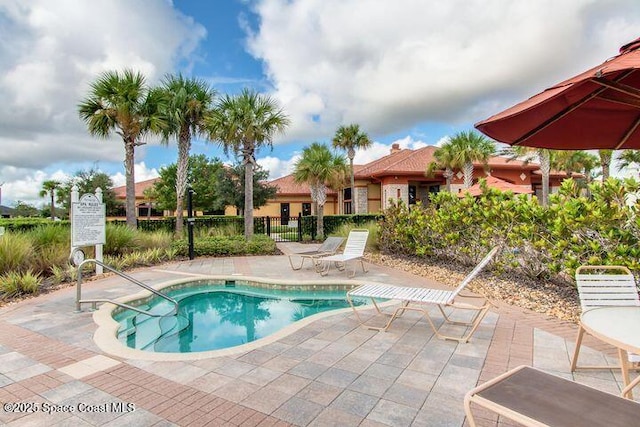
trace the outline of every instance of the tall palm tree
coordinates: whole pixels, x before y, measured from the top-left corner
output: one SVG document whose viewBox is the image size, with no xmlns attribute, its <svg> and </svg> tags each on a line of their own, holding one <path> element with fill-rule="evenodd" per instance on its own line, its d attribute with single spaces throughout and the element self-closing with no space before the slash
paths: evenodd
<svg viewBox="0 0 640 427">
<path fill-rule="evenodd" d="M 349 158 L 350 170 L 350 182 L 352 206 L 352 213 L 358 213 L 355 191 L 355 184 L 353 163 L 356 149 L 368 149 L 372 144 L 372 142 L 366 133 L 360 130 L 359 124 L 351 124 L 346 126 L 340 126 L 337 130 L 333 138 L 332 143 L 333 147 L 343 149 L 347 151 L 347 157 Z"/>
<path fill-rule="evenodd" d="M 486 167 L 489 158 L 495 154 L 495 147 L 493 142 L 484 136 L 474 131 L 465 131 L 455 134 L 447 144 L 451 144 L 454 152 L 454 163 L 462 166 L 462 171 L 464 175 L 464 188 L 469 188 L 473 183 L 473 178 L 474 162 L 482 162 Z"/>
<path fill-rule="evenodd" d="M 88 95 L 78 106 L 80 118 L 87 124 L 88 130 L 91 135 L 107 139 L 114 133 L 120 136 L 124 144 L 125 152 L 126 208 L 126 222 L 129 227 L 136 229 L 135 183 L 134 171 L 135 153 L 135 147 L 144 144 L 140 139 L 149 133 L 160 133 L 165 125 L 162 113 L 164 104 L 163 95 L 160 90 L 150 90 L 147 86 L 143 75 L 130 69 L 126 69 L 121 73 L 117 71 L 108 71 L 99 76 L 97 80 L 91 84 L 91 88 Z"/>
<path fill-rule="evenodd" d="M 451 144 L 446 143 L 434 151 L 435 160 L 428 165 L 425 171 L 425 175 L 428 177 L 432 177 L 437 169 L 444 169 L 443 174 L 446 184 L 446 191 L 451 193 L 451 184 L 453 176 L 453 170 L 462 166 L 462 165 L 456 163 L 456 158 L 454 148 Z"/>
<path fill-rule="evenodd" d="M 327 187 L 340 188 L 346 179 L 347 173 L 347 166 L 344 156 L 334 155 L 325 144 L 313 143 L 309 146 L 304 148 L 301 156 L 295 163 L 293 175 L 295 182 L 300 183 L 306 183 L 310 186 L 312 201 L 317 205 L 317 234 L 321 239 L 324 235 L 323 218 L 323 210 L 326 199 L 326 195 Z"/>
<path fill-rule="evenodd" d="M 618 170 L 626 169 L 625 168 L 633 166 L 640 166 L 640 150 L 623 150 L 618 157 L 619 163 Z M 640 168 L 639 171 L 640 174 Z"/>
<path fill-rule="evenodd" d="M 210 114 L 215 92 L 205 81 L 195 78 L 187 78 L 179 74 L 166 76 L 161 84 L 167 100 L 166 113 L 167 126 L 164 135 L 164 142 L 168 142 L 169 138 L 175 137 L 178 147 L 178 153 L 176 177 L 176 217 L 175 232 L 178 236 L 182 234 L 183 223 L 184 198 L 187 186 L 189 156 L 192 137 L 205 133 L 204 119 Z"/>
<path fill-rule="evenodd" d="M 230 150 L 241 157 L 245 170 L 245 195 L 244 214 L 245 238 L 249 239 L 253 234 L 253 172 L 256 165 L 255 154 L 258 149 L 264 146 L 272 147 L 272 140 L 276 134 L 283 133 L 290 121 L 283 111 L 279 108 L 277 102 L 271 98 L 248 89 L 244 89 L 240 94 L 232 97 L 228 95 L 218 100 L 210 116 L 205 119 L 206 124 L 210 139 L 221 142 L 226 155 Z"/>
<path fill-rule="evenodd" d="M 600 159 L 600 164 L 602 172 L 602 182 L 606 181 L 610 175 L 610 166 L 612 159 L 614 150 L 602 149 L 597 151 Z"/>
<path fill-rule="evenodd" d="M 519 160 L 527 164 L 535 160 L 540 164 L 540 168 L 542 180 L 542 198 L 540 202 L 544 206 L 548 205 L 550 186 L 550 176 L 552 159 L 554 156 L 555 152 L 549 149 L 525 147 L 523 146 L 512 146 L 502 151 L 502 154 L 508 155 L 510 160 Z"/>
<path fill-rule="evenodd" d="M 41 191 L 39 192 L 40 197 L 46 197 L 48 194 L 50 197 L 50 211 L 52 220 L 56 218 L 55 211 L 55 195 L 56 191 L 60 188 L 61 184 L 59 181 L 53 180 L 47 180 L 43 182 Z"/>
</svg>

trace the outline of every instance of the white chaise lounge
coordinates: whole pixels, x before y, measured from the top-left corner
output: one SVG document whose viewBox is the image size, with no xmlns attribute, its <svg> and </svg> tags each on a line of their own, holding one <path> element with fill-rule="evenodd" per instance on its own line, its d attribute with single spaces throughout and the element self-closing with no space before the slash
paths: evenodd
<svg viewBox="0 0 640 427">
<path fill-rule="evenodd" d="M 500 248 L 495 246 L 476 266 L 471 273 L 465 277 L 458 287 L 452 290 L 445 290 L 411 287 L 403 287 L 380 284 L 368 284 L 360 286 L 347 292 L 347 298 L 361 325 L 373 330 L 386 331 L 391 325 L 393 321 L 407 310 L 421 311 L 438 338 L 453 340 L 461 342 L 467 342 L 473 334 L 486 314 L 491 305 L 486 298 L 474 295 L 464 295 L 465 298 L 478 298 L 483 300 L 479 305 L 455 300 L 465 288 L 494 257 Z M 381 327 L 374 326 L 363 321 L 353 302 L 353 298 L 364 298 L 370 298 L 379 315 L 389 316 L 387 323 Z M 459 322 L 451 320 L 444 311 L 445 306 L 461 309 L 477 311 L 469 322 Z M 470 326 L 471 330 L 465 335 L 461 337 L 454 337 L 443 335 L 439 330 L 448 323 Z M 398 300 L 403 303 L 390 314 L 382 313 L 375 299 L 382 299 Z M 445 323 L 438 329 L 426 310 L 428 305 L 436 305 L 444 317 Z M 416 304 L 414 307 L 409 304 Z"/>
</svg>

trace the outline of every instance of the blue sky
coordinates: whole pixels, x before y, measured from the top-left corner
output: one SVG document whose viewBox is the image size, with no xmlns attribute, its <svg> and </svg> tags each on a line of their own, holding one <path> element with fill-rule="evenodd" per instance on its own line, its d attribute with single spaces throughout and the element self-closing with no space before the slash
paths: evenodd
<svg viewBox="0 0 640 427">
<path fill-rule="evenodd" d="M 123 145 L 119 139 L 99 140 L 89 136 L 75 109 L 91 83 L 102 71 L 131 67 L 145 73 L 150 84 L 156 84 L 165 74 L 180 72 L 207 80 L 219 93 L 233 94 L 248 86 L 276 99 L 292 120 L 286 134 L 274 141 L 274 151 L 262 150 L 257 161 L 271 172 L 272 179 L 289 172 L 300 150 L 312 142 L 329 142 L 339 124 L 358 123 L 375 142 L 371 149 L 357 153 L 356 162 L 363 163 L 387 154 L 394 141 L 406 149 L 436 144 L 511 105 L 616 54 L 618 47 L 640 35 L 640 3 L 636 0 L 573 0 L 559 3 L 555 0 L 487 0 L 480 2 L 464 0 L 286 0 L 94 0 L 87 2 L 36 0 L 8 0 L 0 3 L 0 156 L 1 204 L 10 206 L 19 200 L 41 206 L 47 201 L 37 195 L 45 179 L 65 180 L 79 170 L 96 167 L 112 176 L 116 184 L 124 184 Z M 136 180 L 153 178 L 161 167 L 176 161 L 175 145 L 165 146 L 151 137 L 136 153 Z M 192 151 L 231 162 L 215 144 L 195 140 Z"/>
</svg>

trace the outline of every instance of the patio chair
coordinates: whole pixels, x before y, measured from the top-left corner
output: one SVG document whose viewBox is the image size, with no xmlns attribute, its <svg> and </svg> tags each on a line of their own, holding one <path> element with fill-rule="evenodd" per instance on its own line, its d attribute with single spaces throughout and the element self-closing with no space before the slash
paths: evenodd
<svg viewBox="0 0 640 427">
<path fill-rule="evenodd" d="M 443 290 L 426 288 L 406 287 L 378 284 L 368 284 L 360 286 L 347 292 L 347 299 L 361 325 L 370 329 L 381 331 L 387 331 L 395 319 L 400 316 L 407 310 L 414 310 L 422 313 L 438 338 L 452 340 L 460 342 L 467 342 L 473 334 L 486 314 L 491 304 L 485 297 L 474 295 L 460 295 L 467 286 L 492 259 L 500 249 L 499 245 L 492 249 L 463 280 L 454 290 Z M 353 302 L 353 298 L 363 298 L 370 298 L 374 307 L 379 315 L 389 316 L 387 323 L 381 327 L 373 326 L 363 321 Z M 453 321 L 443 310 L 447 307 L 476 311 L 469 322 Z M 453 324 L 471 327 L 470 331 L 462 337 L 455 337 L 444 335 L 439 330 L 448 324 Z M 403 303 L 391 313 L 382 313 L 375 299 L 399 300 Z M 438 328 L 429 315 L 425 305 L 436 305 L 446 321 Z M 457 301 L 456 297 L 467 298 L 477 298 L 483 300 L 481 304 Z M 413 303 L 418 303 L 417 307 L 409 305 Z"/>
<path fill-rule="evenodd" d="M 362 268 L 363 272 L 367 271 L 362 259 L 368 238 L 369 231 L 365 229 L 352 229 L 349 234 L 342 254 L 338 254 L 330 256 L 324 257 L 318 259 L 319 264 L 318 269 L 321 275 L 327 275 L 330 269 L 332 263 L 340 270 L 346 270 L 348 260 L 349 261 L 355 261 L 359 260 Z M 355 266 L 352 272 L 347 275 L 352 278 L 355 274 Z"/>
<path fill-rule="evenodd" d="M 575 276 L 582 312 L 599 307 L 620 306 L 640 306 L 640 299 L 634 276 L 629 269 L 623 266 L 581 266 L 576 271 Z M 584 327 L 580 323 L 571 365 L 571 373 L 578 369 L 611 369 L 617 367 L 608 365 L 596 366 L 578 366 L 578 358 L 585 331 Z M 629 353 L 628 357 L 629 361 L 635 363 L 640 362 L 640 355 Z"/>
<path fill-rule="evenodd" d="M 318 259 L 325 256 L 334 255 L 345 239 L 342 237 L 328 237 L 317 250 L 309 251 L 298 253 L 290 254 L 288 259 L 293 270 L 297 270 L 301 269 L 306 259 L 310 259 L 316 268 L 318 267 Z M 301 261 L 298 266 L 294 265 L 292 257 L 301 257 Z"/>
</svg>

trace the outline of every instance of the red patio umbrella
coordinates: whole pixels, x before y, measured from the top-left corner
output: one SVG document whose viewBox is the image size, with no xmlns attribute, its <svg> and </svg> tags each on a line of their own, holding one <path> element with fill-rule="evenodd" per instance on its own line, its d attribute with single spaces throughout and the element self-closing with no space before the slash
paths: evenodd
<svg viewBox="0 0 640 427">
<path fill-rule="evenodd" d="M 632 42 L 621 47 L 618 55 L 591 69 L 558 84 L 526 100 L 475 125 L 478 130 L 498 141 L 509 144 L 552 149 L 640 149 L 640 37 Z"/>
</svg>

